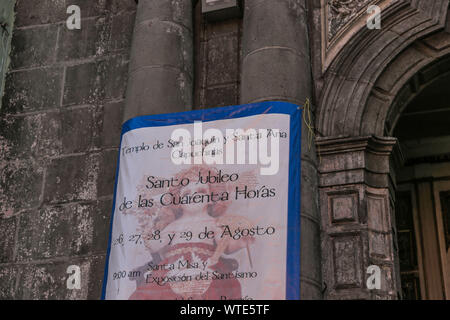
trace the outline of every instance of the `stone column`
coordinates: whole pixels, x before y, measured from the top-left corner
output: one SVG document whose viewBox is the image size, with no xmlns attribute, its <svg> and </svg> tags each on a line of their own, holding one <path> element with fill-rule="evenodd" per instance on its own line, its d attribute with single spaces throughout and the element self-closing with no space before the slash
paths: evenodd
<svg viewBox="0 0 450 320">
<path fill-rule="evenodd" d="M 241 88 L 241 104 L 272 100 L 286 101 L 303 105 L 306 99 L 311 97 L 312 88 L 306 8 L 305 0 L 246 0 L 245 4 L 243 34 L 243 50 Z M 308 133 L 304 125 L 302 136 L 302 148 L 301 213 L 301 285 L 301 299 L 321 299 L 322 284 L 321 279 L 320 242 L 320 224 L 318 204 L 317 169 L 317 162 L 313 142 L 309 149 Z"/>
<path fill-rule="evenodd" d="M 174 0 L 170 1 L 150 0 L 140 0 L 138 5 L 131 52 L 128 84 L 127 89 L 124 116 L 124 121 L 136 116 L 163 113 L 177 112 L 192 108 L 193 86 L 193 41 L 192 0 Z"/>
<path fill-rule="evenodd" d="M 323 298 L 330 299 L 396 299 L 399 288 L 399 275 L 395 257 L 397 251 L 395 237 L 392 188 L 395 183 L 390 176 L 390 156 L 397 139 L 393 138 L 369 136 L 371 137 L 337 138 L 325 138 L 317 139 L 317 148 L 320 159 L 319 171 L 320 201 L 322 228 L 322 250 L 323 280 L 326 285 Z M 367 289 L 367 268 L 372 265 L 380 266 L 381 272 L 381 290 L 371 290 Z"/>
</svg>

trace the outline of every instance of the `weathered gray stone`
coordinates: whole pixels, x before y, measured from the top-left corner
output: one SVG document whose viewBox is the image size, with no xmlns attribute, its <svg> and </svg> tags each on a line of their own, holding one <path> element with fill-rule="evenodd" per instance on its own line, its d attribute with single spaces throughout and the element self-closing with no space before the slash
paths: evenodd
<svg viewBox="0 0 450 320">
<path fill-rule="evenodd" d="M 63 105 L 73 105 L 96 104 L 105 99 L 122 98 L 125 90 L 126 82 L 126 78 L 127 62 L 123 60 L 123 56 L 115 56 L 109 59 L 67 67 L 64 91 Z"/>
<path fill-rule="evenodd" d="M 199 1 L 196 8 L 195 25 L 195 44 L 196 48 L 195 65 L 195 108 L 208 108 L 235 105 L 239 104 L 240 88 L 241 56 L 241 41 L 242 19 L 236 19 L 227 20 L 211 23 L 204 22 L 204 17 L 201 13 L 201 4 Z"/>
<path fill-rule="evenodd" d="M 325 293 L 325 299 L 371 299 L 375 296 L 387 298 L 396 298 L 398 288 L 396 287 L 397 275 L 392 271 L 394 262 L 393 253 L 393 234 L 390 215 L 391 211 L 388 187 L 389 157 L 396 140 L 391 138 L 365 137 L 355 138 L 325 139 L 318 139 L 317 144 L 321 151 L 320 176 L 320 200 L 322 232 L 321 246 L 322 256 L 322 273 L 328 288 Z M 367 267 L 374 264 L 380 266 L 389 271 L 391 282 L 385 282 L 381 290 L 371 291 L 366 288 L 365 281 L 365 272 Z"/>
<path fill-rule="evenodd" d="M 89 151 L 88 150 L 93 147 L 93 140 L 96 134 L 96 125 L 94 121 L 94 108 L 90 107 L 84 107 L 70 110 L 65 110 L 61 112 L 61 130 L 62 150 L 63 154 L 69 154 Z"/>
<path fill-rule="evenodd" d="M 63 105 L 78 105 L 94 103 L 104 97 L 104 89 L 101 85 L 102 78 L 100 74 L 102 64 L 93 62 L 67 67 L 66 73 L 63 102 Z"/>
<path fill-rule="evenodd" d="M 5 94 L 3 98 L 2 111 L 10 113 L 26 112 L 53 109 L 59 107 L 60 102 L 61 88 L 63 69 L 58 67 L 53 67 L 49 68 L 29 70 L 9 73 L 6 78 L 5 87 Z"/>
<path fill-rule="evenodd" d="M 104 99 L 108 100 L 121 100 L 125 98 L 125 94 L 127 85 L 128 74 L 127 72 L 129 67 L 127 57 L 120 55 L 115 55 L 108 59 L 104 64 L 102 71 L 103 73 L 99 75 L 103 78 L 102 86 L 104 87 L 105 93 Z"/>
<path fill-rule="evenodd" d="M 161 2 L 150 0 L 143 0 L 139 1 L 136 19 L 136 23 L 139 24 L 145 21 L 152 20 L 170 21 L 183 27 L 189 30 L 192 30 L 192 0 L 176 0 L 168 2 Z"/>
<path fill-rule="evenodd" d="M 167 2 L 159 2 L 148 0 L 139 1 L 133 37 L 132 51 L 130 59 L 130 72 L 127 89 L 124 117 L 124 121 L 136 116 L 150 114 L 164 113 L 182 111 L 193 107 L 193 51 L 192 18 L 192 2 L 188 0 L 178 0 Z M 154 47 L 157 42 L 158 46 Z"/>
<path fill-rule="evenodd" d="M 109 45 L 108 47 L 110 51 L 119 50 L 123 49 L 127 50 L 130 48 L 131 44 L 133 29 L 136 15 L 134 11 L 125 11 L 120 14 L 116 15 L 112 18 L 111 34 L 109 38 Z M 132 1 L 119 1 L 122 3 L 132 3 Z"/>
<path fill-rule="evenodd" d="M 273 48 L 273 49 L 253 53 L 245 59 L 243 66 L 242 86 L 241 88 L 243 101 L 282 100 L 289 100 L 298 104 L 303 104 L 308 96 L 306 92 L 310 92 L 311 89 L 307 74 L 298 70 L 309 69 L 309 64 L 302 58 L 285 49 Z M 268 79 L 266 82 L 259 79 Z M 257 83 L 258 85 L 252 84 Z"/>
<path fill-rule="evenodd" d="M 67 202 L 83 200 L 95 200 L 97 195 L 97 190 L 96 186 L 99 170 L 99 155 L 94 154 L 90 155 L 83 155 L 71 156 L 52 160 L 47 168 L 44 192 L 44 201 L 54 203 Z"/>
<path fill-rule="evenodd" d="M 0 141 L 3 141 L 4 145 L 0 158 L 5 159 L 11 159 L 35 157 L 54 156 L 58 155 L 62 148 L 60 136 L 61 136 L 61 128 L 60 117 L 57 112 L 48 112 L 21 116 L 5 116 L 0 118 Z"/>
<path fill-rule="evenodd" d="M 63 262 L 51 262 L 44 264 L 32 264 L 26 265 L 23 269 L 23 273 L 20 279 L 18 288 L 17 297 L 21 299 L 32 300 L 60 300 L 65 299 L 71 290 L 67 290 L 66 280 L 68 276 L 66 273 L 66 269 L 70 264 Z"/>
<path fill-rule="evenodd" d="M 87 203 L 88 204 L 73 204 L 49 206 L 41 209 L 23 213 L 20 218 L 19 235 L 20 241 L 17 246 L 17 262 L 30 262 L 38 260 L 53 260 L 57 258 L 92 255 L 93 254 L 103 254 L 106 250 L 109 231 L 109 219 L 111 212 L 111 200 L 104 201 Z"/>
<path fill-rule="evenodd" d="M 93 221 L 93 226 L 92 241 L 90 245 L 89 252 L 96 254 L 105 254 L 107 249 L 108 242 L 110 231 L 110 220 L 112 213 L 112 208 L 113 202 L 111 198 L 106 200 L 101 200 L 94 204 L 90 206 L 91 214 Z"/>
<path fill-rule="evenodd" d="M 306 20 L 305 1 L 292 1 L 288 0 L 272 2 L 257 0 L 245 2 L 244 24 L 242 46 L 243 55 L 242 60 L 241 89 L 241 103 L 247 103 L 268 100 L 277 100 L 288 101 L 299 104 L 303 104 L 306 98 L 310 98 L 312 93 L 308 38 Z M 313 299 L 321 296 L 321 284 L 320 235 L 318 222 L 318 201 L 307 201 L 302 205 L 301 212 L 306 214 L 301 216 L 301 248 L 300 257 L 302 265 L 300 290 L 302 299 Z M 302 176 L 302 199 L 318 192 L 317 187 L 317 179 L 313 178 L 315 169 L 314 165 Z M 311 142 L 312 149 L 302 148 L 302 161 L 308 161 L 315 165 L 315 150 Z M 310 144 L 304 128 L 302 136 L 302 146 Z M 306 291 L 302 291 L 305 282 Z M 283 30 L 282 33 L 272 30 Z"/>
<path fill-rule="evenodd" d="M 192 75 L 193 69 L 192 57 L 193 50 L 192 37 L 187 30 L 163 22 L 155 21 L 149 21 L 136 26 L 134 33 L 134 43 L 136 44 L 132 49 L 131 54 L 132 58 L 130 64 L 130 73 L 143 68 L 161 67 L 165 66 L 185 72 Z"/>
<path fill-rule="evenodd" d="M 68 256 L 70 253 L 71 235 L 74 225 L 72 225 L 72 207 L 64 206 L 54 206 L 23 213 L 20 218 L 19 235 L 20 242 L 18 243 L 17 262 L 48 259 L 57 257 Z"/>
<path fill-rule="evenodd" d="M 13 266 L 7 265 L 9 266 L 0 266 L 0 299 L 5 300 L 11 300 L 19 298 L 15 295 L 16 279 L 19 273 L 17 266 Z"/>
<path fill-rule="evenodd" d="M 137 5 L 137 1 L 130 1 L 116 0 L 106 1 L 106 7 L 111 13 L 116 14 L 128 13 L 132 12 L 135 13 Z"/>
<path fill-rule="evenodd" d="M 234 82 L 239 78 L 239 59 L 237 59 L 238 53 L 239 55 L 238 38 L 234 35 L 231 36 L 215 37 L 208 41 L 206 49 L 208 53 L 207 56 L 208 70 L 207 75 L 207 85 L 210 86 Z"/>
<path fill-rule="evenodd" d="M 116 170 L 118 154 L 118 150 L 112 149 L 114 150 L 103 151 L 101 155 L 100 162 L 100 166 L 99 173 L 97 181 L 97 194 L 99 197 L 106 196 L 113 196 L 115 177 L 116 179 Z"/>
<path fill-rule="evenodd" d="M 109 221 L 111 214 L 111 200 L 106 200 L 84 205 L 77 205 L 72 218 L 73 228 L 72 227 L 71 251 L 71 255 L 83 255 L 102 254 L 106 252 L 109 233 Z"/>
<path fill-rule="evenodd" d="M 242 19 L 232 19 L 228 20 L 225 20 L 212 23 L 206 23 L 204 26 L 204 35 L 206 35 L 211 38 L 214 38 L 218 36 L 231 35 L 239 35 L 241 23 Z M 204 40 L 208 40 L 206 39 L 201 39 Z"/>
<path fill-rule="evenodd" d="M 110 6 L 118 0 L 113 1 L 109 0 L 65 0 L 65 9 L 71 5 L 76 5 L 80 7 L 82 20 L 84 18 L 97 17 L 102 15 L 106 15 L 111 10 Z M 70 15 L 66 14 L 67 18 Z"/>
<path fill-rule="evenodd" d="M 66 19 L 66 5 L 65 0 L 16 0 L 16 18 L 15 25 L 18 27 L 34 25 L 47 24 L 58 22 L 62 21 Z"/>
<path fill-rule="evenodd" d="M 99 300 L 101 297 L 103 281 L 105 268 L 106 259 L 106 255 L 100 255 L 94 256 L 90 259 L 89 280 L 88 289 L 88 293 L 87 300 Z"/>
<path fill-rule="evenodd" d="M 300 230 L 301 239 L 300 243 L 301 249 L 300 263 L 301 277 L 308 279 L 310 283 L 314 284 L 316 287 L 316 295 L 320 292 L 317 288 L 323 285 L 319 281 L 321 278 L 321 269 L 317 267 L 317 255 L 321 252 L 320 243 L 320 232 L 316 221 L 309 218 L 303 218 L 301 222 L 301 232 Z M 301 299 L 312 299 L 315 297 L 309 297 L 304 293 L 301 292 Z M 303 284 L 301 283 L 301 289 Z"/>
<path fill-rule="evenodd" d="M 99 299 L 102 283 L 112 204 L 112 192 L 114 184 L 115 164 L 108 155 L 116 157 L 118 151 L 102 151 L 106 147 L 118 147 L 123 110 L 120 102 L 124 96 L 127 79 L 129 49 L 134 22 L 136 3 L 132 1 L 114 0 L 19 0 L 16 7 L 17 17 L 13 37 L 15 45 L 12 55 L 13 65 L 6 82 L 6 90 L 0 115 L 0 235 L 4 241 L 0 245 L 0 299 Z M 81 7 L 82 29 L 68 31 L 65 25 L 66 9 L 71 3 Z M 82 290 L 66 290 L 67 267 L 74 264 L 80 266 L 82 271 Z M 103 199 L 98 201 L 97 187 L 101 188 Z"/>
<path fill-rule="evenodd" d="M 292 0 L 283 2 L 282 4 L 274 6 L 271 1 L 260 1 L 257 3 L 251 1 L 246 5 L 252 8 L 246 11 L 245 22 L 245 29 L 244 38 L 245 46 L 243 52 L 244 56 L 256 50 L 261 49 L 261 43 L 263 43 L 268 47 L 277 47 L 290 48 L 295 55 L 303 55 L 308 62 L 309 60 L 309 47 L 303 41 L 299 41 L 298 35 L 307 35 L 307 17 L 304 0 Z M 272 15 L 265 15 L 264 12 L 272 11 Z"/>
<path fill-rule="evenodd" d="M 238 97 L 238 93 L 239 89 L 236 83 L 231 85 L 210 88 L 206 89 L 205 94 L 205 106 L 201 107 L 219 107 L 235 105 L 239 105 Z"/>
<path fill-rule="evenodd" d="M 10 68 L 15 69 L 48 65 L 54 62 L 58 28 L 56 25 L 48 25 L 44 26 L 38 26 L 33 28 L 21 29 L 15 31 L 12 43 L 11 52 L 11 64 Z"/>
<path fill-rule="evenodd" d="M 0 214 L 0 237 L 2 240 L 0 244 L 0 264 L 5 263 L 9 263 L 13 262 L 14 258 L 14 253 L 16 241 L 17 220 L 18 218 L 16 216 L 8 218 L 3 217 L 2 218 Z"/>
<path fill-rule="evenodd" d="M 129 83 L 127 89 L 126 97 L 127 97 L 124 114 L 124 119 L 129 119 L 139 115 L 155 114 L 162 113 L 178 112 L 185 111 L 189 105 L 187 102 L 192 100 L 192 80 L 185 77 L 185 75 L 176 70 L 165 68 L 152 68 L 151 70 L 143 69 L 135 72 L 129 76 Z M 128 105 L 132 105 L 129 109 Z M 135 83 L 133 86 L 130 83 Z"/>
<path fill-rule="evenodd" d="M 110 25 L 104 16 L 87 20 L 82 20 L 82 26 L 80 30 L 70 30 L 65 27 L 61 28 L 60 32 L 57 57 L 59 61 L 65 61 L 88 58 L 90 57 L 102 55 L 106 50 L 108 46 L 108 36 L 110 32 Z"/>
<path fill-rule="evenodd" d="M 39 163 L 31 159 L 21 161 L 17 160 L 8 162 L 0 163 L 0 211 L 4 217 L 12 216 L 16 212 L 22 209 L 32 208 L 38 206 L 41 202 L 41 196 L 44 170 Z"/>
<path fill-rule="evenodd" d="M 101 133 L 100 132 L 101 140 L 101 145 L 105 147 L 118 147 L 120 143 L 121 132 L 121 128 L 123 116 L 124 108 L 124 101 L 114 102 L 109 103 L 104 106 Z"/>
</svg>

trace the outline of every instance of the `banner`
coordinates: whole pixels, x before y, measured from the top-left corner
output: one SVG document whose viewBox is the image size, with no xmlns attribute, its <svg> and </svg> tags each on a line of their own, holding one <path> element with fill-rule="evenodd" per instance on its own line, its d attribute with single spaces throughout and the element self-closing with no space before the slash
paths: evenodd
<svg viewBox="0 0 450 320">
<path fill-rule="evenodd" d="M 267 300 L 300 299 L 300 186 L 302 109 L 297 105 L 281 102 L 264 102 L 253 104 L 169 114 L 137 117 L 126 122 L 123 126 L 117 169 L 111 225 L 103 287 L 102 299 L 163 300 Z"/>
</svg>

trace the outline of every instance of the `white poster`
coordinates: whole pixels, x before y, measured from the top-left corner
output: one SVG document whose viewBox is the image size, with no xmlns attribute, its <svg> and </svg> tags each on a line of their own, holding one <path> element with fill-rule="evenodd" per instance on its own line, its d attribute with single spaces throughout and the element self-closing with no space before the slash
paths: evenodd
<svg viewBox="0 0 450 320">
<path fill-rule="evenodd" d="M 300 179 L 300 156 L 301 108 L 293 104 L 278 102 L 266 102 L 256 104 L 135 118 L 124 124 L 120 148 L 111 228 L 102 299 L 161 300 L 212 300 L 299 299 Z"/>
</svg>

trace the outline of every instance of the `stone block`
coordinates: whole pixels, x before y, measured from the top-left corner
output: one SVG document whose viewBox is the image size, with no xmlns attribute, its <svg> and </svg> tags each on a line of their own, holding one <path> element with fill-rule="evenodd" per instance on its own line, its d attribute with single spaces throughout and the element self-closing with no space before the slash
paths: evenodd
<svg viewBox="0 0 450 320">
<path fill-rule="evenodd" d="M 106 151 L 103 151 L 101 155 L 100 162 L 99 174 L 97 182 L 97 188 L 98 192 L 97 193 L 99 197 L 105 196 L 109 196 L 113 195 L 116 172 L 118 152 L 117 150 L 110 150 Z"/>
<path fill-rule="evenodd" d="M 99 157 L 96 153 L 91 155 L 83 155 L 71 156 L 52 160 L 47 168 L 44 193 L 44 201 L 47 203 L 56 203 L 86 200 L 94 200 L 97 196 L 97 189 L 96 187 L 99 170 Z"/>
<path fill-rule="evenodd" d="M 147 67 L 154 67 L 169 66 L 172 68 L 176 68 L 191 74 L 193 71 L 192 61 L 193 61 L 192 53 L 193 51 L 192 36 L 187 30 L 177 28 L 163 21 L 151 21 L 140 25 L 135 29 L 133 37 L 135 45 L 132 50 L 131 54 L 133 58 L 130 67 L 130 73 L 140 68 Z"/>
<path fill-rule="evenodd" d="M 43 172 L 44 170 L 38 162 L 30 159 L 25 161 L 12 161 L 4 163 L 0 163 L 0 211 L 2 215 L 7 217 L 22 209 L 26 209 L 35 207 L 39 205 L 41 201 L 40 199 L 41 195 L 43 179 Z"/>
<path fill-rule="evenodd" d="M 41 209 L 24 213 L 21 217 L 19 229 L 19 242 L 17 246 L 17 262 L 27 262 L 39 260 L 47 260 L 52 261 L 57 258 L 83 256 L 94 254 L 106 254 L 109 231 L 109 221 L 111 214 L 111 200 L 106 201 L 94 202 L 83 204 L 75 204 L 48 206 Z"/>
<path fill-rule="evenodd" d="M 50 206 L 45 208 L 24 213 L 21 216 L 19 232 L 19 240 L 17 252 L 17 262 L 48 259 L 58 257 L 68 256 L 70 253 L 71 236 L 74 226 L 72 223 L 73 209 L 69 206 Z"/>
<path fill-rule="evenodd" d="M 113 50 L 127 49 L 131 47 L 131 43 L 134 27 L 135 17 L 136 15 L 134 11 L 130 11 L 128 12 L 124 12 L 118 15 L 115 15 L 112 19 L 112 23 L 111 32 L 109 40 L 109 50 L 115 51 Z M 132 3 L 132 1 L 120 1 L 126 3 Z"/>
<path fill-rule="evenodd" d="M 105 255 L 95 255 L 82 258 L 72 258 L 66 261 L 31 264 L 27 265 L 24 269 L 18 285 L 17 299 L 36 300 L 95 300 L 100 299 L 105 261 Z M 71 265 L 80 266 L 81 290 L 71 290 L 67 288 L 67 282 L 69 275 L 66 270 Z M 0 268 L 0 277 L 2 272 Z"/>
<path fill-rule="evenodd" d="M 71 231 L 72 236 L 70 245 L 71 251 L 71 255 L 84 255 L 96 253 L 102 254 L 106 253 L 109 233 L 109 221 L 111 213 L 112 200 L 107 200 L 84 205 L 77 205 L 74 209 L 72 219 L 72 223 L 73 227 Z"/>
<path fill-rule="evenodd" d="M 269 1 L 263 1 L 258 4 L 254 3 L 250 4 L 250 10 L 246 10 L 246 17 L 244 20 L 244 28 L 248 29 L 244 33 L 243 43 L 245 43 L 243 53 L 245 57 L 249 53 L 261 48 L 276 47 L 285 47 L 289 48 L 298 55 L 302 55 L 305 60 L 309 61 L 309 50 L 307 41 L 302 41 L 308 33 L 307 26 L 307 17 L 305 8 L 297 1 L 280 1 L 275 5 Z"/>
<path fill-rule="evenodd" d="M 132 108 L 125 108 L 124 119 L 129 119 L 135 116 L 186 111 L 190 106 L 188 104 L 192 99 L 192 80 L 188 78 L 183 74 L 167 68 L 154 68 L 150 69 L 142 69 L 130 75 L 129 85 L 127 91 L 127 98 L 126 102 L 128 106 L 132 106 Z M 148 101 L 148 92 L 151 92 L 152 99 Z"/>
<path fill-rule="evenodd" d="M 124 106 L 124 101 L 116 102 L 107 103 L 104 107 L 102 124 L 101 135 L 101 145 L 107 147 L 119 147 L 120 142 L 122 122 L 123 118 Z"/>
<path fill-rule="evenodd" d="M 5 94 L 3 100 L 2 108 L 5 112 L 10 113 L 28 112 L 58 108 L 60 104 L 61 88 L 62 78 L 63 72 L 62 68 L 52 68 L 38 69 L 9 73 L 6 78 L 5 85 Z"/>
<path fill-rule="evenodd" d="M 63 102 L 63 106 L 92 104 L 97 105 L 101 103 L 104 99 L 123 99 L 127 82 L 128 62 L 123 59 L 123 56 L 118 55 L 107 59 L 71 66 L 67 68 L 65 82 Z"/>
<path fill-rule="evenodd" d="M 68 275 L 66 272 L 68 264 L 64 262 L 52 263 L 50 262 L 46 264 L 30 264 L 25 266 L 19 283 L 17 295 L 19 299 L 30 300 L 64 300 L 68 294 L 66 282 Z"/>
<path fill-rule="evenodd" d="M 67 7 L 66 4 L 66 0 L 16 0 L 16 17 L 15 26 L 20 27 L 34 25 L 46 24 L 50 24 L 63 21 L 66 19 L 66 11 Z"/>
<path fill-rule="evenodd" d="M 15 288 L 16 280 L 19 275 L 18 266 L 0 266 L 0 300 L 10 300 L 17 299 L 15 292 Z"/>
<path fill-rule="evenodd" d="M 92 206 L 91 205 L 93 220 L 93 233 L 91 246 L 89 252 L 102 254 L 106 254 L 108 242 L 110 231 L 110 220 L 112 213 L 112 199 L 99 201 Z"/>
<path fill-rule="evenodd" d="M 207 55 L 207 84 L 208 86 L 240 81 L 239 80 L 239 75 L 238 40 L 238 36 L 225 36 L 223 37 L 216 37 L 209 40 L 206 45 Z"/>
<path fill-rule="evenodd" d="M 320 251 L 321 253 L 320 244 L 320 232 L 319 225 L 315 222 L 309 219 L 302 217 L 301 222 L 300 260 L 300 264 L 301 276 L 311 279 L 318 283 L 321 283 L 321 272 L 320 268 L 315 267 L 320 264 Z"/>
<path fill-rule="evenodd" d="M 110 28 L 105 17 L 100 17 L 87 20 L 82 20 L 81 29 L 69 30 L 64 25 L 61 29 L 58 46 L 58 53 L 57 55 L 58 61 L 67 61 L 79 59 L 84 59 L 104 54 L 107 49 L 110 30 Z"/>
<path fill-rule="evenodd" d="M 240 31 L 241 23 L 241 19 L 229 19 L 231 20 L 226 20 L 218 22 L 212 23 L 207 23 L 205 27 L 205 34 L 206 40 L 213 38 L 213 37 L 233 34 L 238 35 Z"/>
<path fill-rule="evenodd" d="M 388 235 L 376 232 L 369 232 L 369 252 L 371 256 L 377 258 L 382 259 L 389 260 L 391 249 L 390 251 L 391 245 L 390 236 Z"/>
<path fill-rule="evenodd" d="M 58 28 L 56 25 L 48 25 L 44 26 L 40 26 L 32 28 L 20 29 L 15 30 L 12 38 L 11 55 L 11 62 L 10 69 L 17 69 L 31 67 L 48 65 L 54 62 Z"/>
<path fill-rule="evenodd" d="M 106 7 L 112 14 L 119 14 L 132 12 L 136 12 L 137 3 L 138 2 L 134 1 L 112 0 L 107 2 Z"/>
<path fill-rule="evenodd" d="M 233 85 L 228 85 L 223 87 L 211 88 L 206 89 L 205 98 L 205 105 L 201 108 L 218 107 L 235 105 L 239 104 L 238 97 L 238 88 L 237 84 Z"/>
<path fill-rule="evenodd" d="M 92 146 L 94 137 L 97 133 L 96 124 L 94 120 L 94 107 L 84 107 L 70 110 L 64 110 L 61 114 L 61 130 L 62 150 L 63 154 L 78 153 L 88 151 Z"/>
<path fill-rule="evenodd" d="M 301 280 L 300 289 L 301 287 L 300 296 L 300 300 L 321 300 L 322 298 L 321 290 L 317 286 L 310 282 L 304 281 Z"/>
<path fill-rule="evenodd" d="M 419 51 L 414 48 L 409 48 L 404 51 L 396 58 L 395 63 L 392 63 L 391 67 L 388 72 L 384 72 L 376 82 L 376 87 L 380 88 L 387 92 L 391 92 L 393 89 L 408 72 L 412 67 L 427 59 L 424 53 Z"/>
<path fill-rule="evenodd" d="M 363 281 L 362 276 L 363 276 L 361 268 L 362 264 L 362 243 L 360 236 L 356 235 L 343 235 L 332 238 L 332 247 L 334 279 L 334 289 L 357 288 L 361 287 Z"/>
<path fill-rule="evenodd" d="M 347 193 L 329 194 L 329 207 L 330 213 L 331 223 L 354 222 L 359 222 L 358 216 L 359 198 L 358 193 L 355 189 L 355 191 L 345 192 Z"/>
<path fill-rule="evenodd" d="M 259 51 L 245 58 L 243 65 L 241 92 L 241 102 L 246 103 L 263 100 L 277 100 L 282 99 L 302 103 L 306 98 L 305 94 L 311 91 L 311 84 L 308 78 L 298 70 L 309 70 L 309 65 L 306 59 L 303 59 L 289 51 L 281 48 L 267 50 Z"/>
<path fill-rule="evenodd" d="M 302 161 L 301 166 L 301 213 L 308 216 L 316 221 L 320 221 L 318 207 L 319 209 L 318 200 L 318 182 L 317 171 L 311 163 L 307 161 Z"/>
<path fill-rule="evenodd" d="M 188 30 L 192 31 L 192 27 L 193 5 L 191 0 L 173 0 L 175 1 L 155 2 L 151 1 L 140 7 L 136 17 L 137 23 L 152 19 L 157 19 L 163 21 L 169 21 L 180 25 Z"/>
<path fill-rule="evenodd" d="M 15 242 L 15 238 L 17 227 L 17 217 L 13 217 L 7 218 L 0 216 L 0 239 L 3 239 L 0 243 L 0 264 L 5 263 L 9 263 L 13 262 L 14 256 Z"/>
<path fill-rule="evenodd" d="M 128 61 L 126 61 L 124 56 L 119 55 L 111 57 L 110 59 L 103 61 L 100 76 L 103 80 L 105 93 L 105 99 L 117 100 L 125 98 L 125 93 L 127 85 L 128 73 L 128 67 L 129 69 Z"/>
<path fill-rule="evenodd" d="M 377 194 L 367 193 L 366 197 L 367 209 L 367 223 L 370 230 L 381 232 L 388 232 L 390 231 L 388 227 L 389 223 L 388 217 L 389 213 L 387 196 L 379 195 Z"/>
<path fill-rule="evenodd" d="M 76 5 L 80 7 L 81 13 L 81 17 L 84 18 L 96 17 L 102 15 L 106 15 L 108 12 L 108 6 L 111 0 L 106 0 L 108 1 L 102 0 L 65 0 L 65 9 L 71 5 Z M 68 13 L 66 16 L 69 17 Z"/>
<path fill-rule="evenodd" d="M 63 105 L 74 105 L 95 104 L 96 102 L 104 97 L 104 88 L 102 88 L 102 81 L 101 68 L 103 64 L 99 62 L 90 62 L 86 63 L 67 67 L 65 81 L 63 101 Z"/>
<path fill-rule="evenodd" d="M 59 154 L 61 150 L 61 128 L 60 117 L 57 112 L 48 112 L 22 116 L 7 116 L 0 118 L 0 139 L 4 139 L 4 143 L 6 143 L 8 147 L 4 149 L 4 154 L 0 155 L 3 159 L 36 157 L 55 156 Z"/>
<path fill-rule="evenodd" d="M 89 259 L 90 260 L 89 279 L 87 300 L 98 300 L 101 298 L 101 294 L 104 274 L 105 269 L 106 257 L 105 255 L 97 255 L 99 256 L 94 256 Z"/>
</svg>

